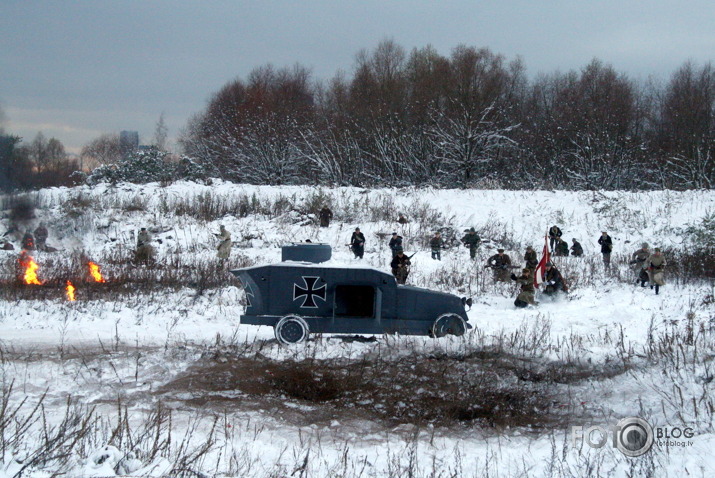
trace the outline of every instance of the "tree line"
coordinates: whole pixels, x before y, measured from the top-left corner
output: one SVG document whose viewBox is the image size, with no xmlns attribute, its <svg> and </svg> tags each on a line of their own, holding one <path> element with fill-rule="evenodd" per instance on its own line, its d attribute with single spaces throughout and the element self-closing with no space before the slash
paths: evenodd
<svg viewBox="0 0 715 478">
<path fill-rule="evenodd" d="M 71 184 L 73 175 L 79 168 L 77 161 L 69 158 L 61 141 L 56 138 L 47 139 L 43 133 L 39 132 L 32 141 L 24 145 L 21 137 L 7 133 L 0 127 L 0 191 L 7 192 Z"/>
<path fill-rule="evenodd" d="M 408 51 L 391 40 L 384 40 L 371 50 L 357 53 L 351 75 L 340 72 L 327 81 L 316 81 L 306 67 L 299 65 L 278 69 L 268 65 L 255 68 L 246 79 L 233 79 L 212 95 L 204 110 L 191 117 L 178 141 L 182 151 L 202 172 L 234 181 L 258 184 L 309 184 L 375 186 L 430 185 L 440 187 L 531 189 L 686 189 L 715 187 L 715 71 L 712 64 L 683 63 L 664 84 L 633 80 L 596 58 L 579 70 L 528 77 L 521 59 L 510 60 L 487 49 L 459 45 L 446 57 L 429 46 Z M 72 172 L 104 165 L 102 178 L 127 157 L 116 134 L 106 133 L 85 145 L 77 161 L 69 159 L 60 140 L 39 134 L 28 144 L 0 129 L 0 189 L 6 191 L 67 184 L 84 176 Z M 162 113 L 155 132 L 154 145 L 162 151 L 167 135 Z M 131 165 L 147 163 L 144 155 Z M 174 175 L 186 168 L 171 167 Z"/>
<path fill-rule="evenodd" d="M 254 69 L 247 78 L 230 81 L 211 97 L 205 109 L 191 118 L 179 141 L 185 154 L 214 169 L 227 180 L 263 184 L 320 184 L 371 186 L 431 185 L 446 187 L 554 188 L 559 189 L 662 189 L 712 188 L 715 184 L 715 163 L 713 156 L 715 141 L 715 71 L 710 63 L 700 67 L 688 61 L 675 71 L 664 85 L 635 81 L 596 58 L 580 70 L 528 78 L 521 59 L 509 60 L 487 49 L 459 45 L 446 57 L 430 46 L 408 52 L 392 40 L 383 40 L 374 50 L 357 53 L 352 77 L 341 72 L 325 82 L 314 81 L 308 69 L 300 65 L 279 69 L 268 65 Z"/>
</svg>

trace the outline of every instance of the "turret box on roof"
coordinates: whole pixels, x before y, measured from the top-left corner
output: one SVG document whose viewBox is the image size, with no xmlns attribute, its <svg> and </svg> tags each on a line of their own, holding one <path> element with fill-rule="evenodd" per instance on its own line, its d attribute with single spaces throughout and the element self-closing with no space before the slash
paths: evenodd
<svg viewBox="0 0 715 478">
<path fill-rule="evenodd" d="M 301 262 L 320 263 L 328 261 L 331 259 L 332 251 L 330 245 L 321 243 L 293 243 L 291 244 L 282 246 L 282 261 L 294 261 Z"/>
</svg>

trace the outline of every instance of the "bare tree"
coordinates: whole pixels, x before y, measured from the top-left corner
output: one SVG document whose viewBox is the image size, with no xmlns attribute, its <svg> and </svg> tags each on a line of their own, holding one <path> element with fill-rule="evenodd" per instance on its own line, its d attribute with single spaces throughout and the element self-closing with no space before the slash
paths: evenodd
<svg viewBox="0 0 715 478">
<path fill-rule="evenodd" d="M 684 188 L 711 188 L 715 186 L 715 180 L 713 168 L 713 151 L 715 151 L 715 68 L 709 63 L 699 68 L 691 62 L 685 62 L 672 76 L 662 95 L 656 122 L 656 142 L 668 168 L 667 172 L 670 180 L 666 184 L 671 187 Z"/>
<path fill-rule="evenodd" d="M 700 68 L 696 67 L 692 62 L 687 62 L 674 73 L 663 94 L 659 122 L 659 134 L 660 146 L 666 151 L 692 156 L 701 148 L 702 143 L 711 139 L 715 128 L 715 70 L 711 64 L 707 64 Z"/>
<path fill-rule="evenodd" d="M 625 189 L 633 187 L 638 182 L 637 178 L 642 172 L 641 164 L 642 144 L 634 140 L 621 140 L 607 136 L 599 136 L 593 132 L 583 132 L 575 135 L 571 140 L 571 146 L 566 148 L 562 152 L 556 167 L 562 167 L 570 187 L 580 190 L 612 189 Z"/>
<path fill-rule="evenodd" d="M 193 118 L 181 141 L 186 154 L 199 155 L 199 159 L 210 163 L 231 179 L 274 184 L 294 183 L 304 165 L 300 158 L 301 129 L 310 128 L 314 112 L 314 91 L 310 79 L 310 71 L 300 66 L 276 70 L 270 64 L 253 70 L 246 83 L 236 80 L 226 85 L 213 97 L 204 113 Z"/>
<path fill-rule="evenodd" d="M 41 173 L 49 167 L 49 159 L 48 141 L 42 132 L 39 131 L 29 146 L 30 158 L 33 162 L 37 171 Z"/>
<path fill-rule="evenodd" d="M 80 153 L 81 169 L 93 169 L 101 165 L 109 165 L 118 163 L 123 157 L 120 145 L 119 134 L 106 133 L 91 141 L 82 148 Z"/>
<path fill-rule="evenodd" d="M 168 135 L 168 129 L 165 123 L 164 116 L 164 112 L 162 112 L 156 124 L 154 134 L 153 140 L 154 146 L 161 151 L 164 151 L 166 148 L 166 143 Z"/>
<path fill-rule="evenodd" d="M 510 133 L 517 125 L 500 126 L 492 119 L 495 115 L 494 106 L 490 105 L 482 111 L 473 111 L 463 106 L 462 115 L 448 115 L 438 113 L 431 131 L 431 136 L 435 149 L 435 154 L 444 165 L 444 171 L 458 184 L 465 188 L 477 180 L 490 176 L 494 171 L 492 164 L 497 160 L 503 149 L 514 146 L 515 142 L 510 137 Z"/>
<path fill-rule="evenodd" d="M 336 128 L 331 128 L 321 131 L 311 129 L 300 131 L 304 147 L 303 155 L 313 178 L 319 183 L 345 186 L 350 185 L 363 185 L 365 169 L 363 155 L 358 143 L 349 133 L 341 132 Z"/>
<path fill-rule="evenodd" d="M 49 169 L 57 171 L 63 167 L 67 160 L 67 155 L 64 146 L 61 141 L 53 137 L 48 141 L 47 146 L 47 152 Z"/>
<path fill-rule="evenodd" d="M 9 192 L 19 188 L 23 189 L 31 185 L 33 173 L 32 168 L 32 164 L 29 158 L 29 149 L 26 147 L 20 147 L 21 138 L 16 136 L 7 135 L 0 133 L 0 191 Z"/>
<path fill-rule="evenodd" d="M 192 117 L 178 140 L 187 154 L 217 167 L 229 179 L 272 183 L 321 182 L 362 185 L 432 183 L 470 187 L 485 178 L 496 178 L 503 186 L 564 188 L 713 187 L 712 165 L 715 148 L 715 71 L 710 64 L 700 68 L 688 62 L 675 73 L 666 87 L 653 87 L 650 91 L 596 58 L 579 70 L 542 76 L 528 81 L 521 59 L 510 61 L 488 49 L 459 45 L 444 57 L 430 46 L 407 53 L 389 38 L 356 55 L 352 75 L 339 73 L 322 85 L 312 83 L 309 70 L 299 66 L 277 69 L 268 64 L 252 71 L 245 81 L 236 78 L 212 97 L 205 110 Z"/>
<path fill-rule="evenodd" d="M 704 189 L 711 189 L 715 188 L 715 155 L 713 149 L 715 145 L 711 142 L 704 143 L 693 152 L 692 156 L 687 157 L 678 155 L 668 158 L 667 163 L 670 175 L 674 178 L 673 184 L 677 187 Z"/>
</svg>

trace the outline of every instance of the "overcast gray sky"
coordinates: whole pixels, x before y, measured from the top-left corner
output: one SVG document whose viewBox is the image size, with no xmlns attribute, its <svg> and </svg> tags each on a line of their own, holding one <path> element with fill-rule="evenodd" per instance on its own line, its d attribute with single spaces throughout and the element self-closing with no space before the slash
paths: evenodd
<svg viewBox="0 0 715 478">
<path fill-rule="evenodd" d="M 702 64 L 715 59 L 715 4 L 710 0 L 601 0 L 438 0 L 308 0 L 294 1 L 262 0 L 247 1 L 177 0 L 68 0 L 64 1 L 2 0 L 0 11 L 0 106 L 5 113 L 4 130 L 31 140 L 40 130 L 48 137 L 58 137 L 71 152 L 103 133 L 137 129 L 142 141 L 150 142 L 158 118 L 164 112 L 170 138 L 176 137 L 190 115 L 203 109 L 209 96 L 234 77 L 245 78 L 253 68 L 270 62 L 278 68 L 298 63 L 311 68 L 316 79 L 327 79 L 341 69 L 351 74 L 354 56 L 361 48 L 373 49 L 381 39 L 391 38 L 408 50 L 430 44 L 445 56 L 458 44 L 487 47 L 509 59 L 522 56 L 530 75 L 579 69 L 596 57 L 637 79 L 653 75 L 664 80 L 687 59 Z"/>
</svg>

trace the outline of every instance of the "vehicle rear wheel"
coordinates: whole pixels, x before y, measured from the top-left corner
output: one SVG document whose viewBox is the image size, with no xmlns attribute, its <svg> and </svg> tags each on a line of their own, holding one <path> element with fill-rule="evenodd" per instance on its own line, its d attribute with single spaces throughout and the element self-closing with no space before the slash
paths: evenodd
<svg viewBox="0 0 715 478">
<path fill-rule="evenodd" d="M 439 338 L 448 335 L 461 336 L 465 333 L 467 328 L 464 319 L 458 315 L 453 313 L 448 313 L 440 316 L 436 319 L 432 327 L 432 337 Z"/>
<path fill-rule="evenodd" d="M 274 328 L 275 338 L 282 344 L 288 345 L 300 343 L 305 341 L 309 334 L 309 326 L 302 317 L 292 316 L 286 316 L 280 319 Z"/>
</svg>

